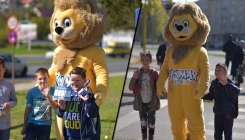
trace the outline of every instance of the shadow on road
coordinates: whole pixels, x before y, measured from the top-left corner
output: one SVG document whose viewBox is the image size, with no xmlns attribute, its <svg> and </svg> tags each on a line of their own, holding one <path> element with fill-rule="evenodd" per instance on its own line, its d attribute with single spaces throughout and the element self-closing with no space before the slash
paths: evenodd
<svg viewBox="0 0 245 140">
<path fill-rule="evenodd" d="M 134 101 L 129 101 L 127 102 L 126 100 L 125 102 L 121 102 L 120 105 L 120 107 L 133 105 Z M 123 97 L 121 98 L 127 98 L 125 97 L 133 98 L 134 98 L 134 97 L 133 93 L 123 93 Z"/>
</svg>

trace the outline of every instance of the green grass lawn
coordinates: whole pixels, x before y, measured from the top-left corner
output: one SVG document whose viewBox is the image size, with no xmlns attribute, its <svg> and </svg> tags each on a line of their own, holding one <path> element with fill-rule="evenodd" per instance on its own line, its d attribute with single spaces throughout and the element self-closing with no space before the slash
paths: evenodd
<svg viewBox="0 0 245 140">
<path fill-rule="evenodd" d="M 20 46 L 18 50 L 15 45 L 15 54 L 44 54 L 48 51 L 56 47 L 55 45 L 51 46 L 53 45 L 32 45 L 31 50 L 32 51 L 28 51 L 28 45 L 26 44 L 20 44 Z M 2 53 L 7 53 L 12 54 L 12 48 L 13 46 L 11 45 L 7 45 L 9 46 L 1 47 L 0 50 Z"/>
<path fill-rule="evenodd" d="M 109 80 L 109 90 L 108 95 L 104 102 L 104 103 L 100 109 L 101 123 L 101 131 L 102 131 L 101 135 L 101 139 L 105 139 L 105 136 L 109 137 L 107 139 L 111 140 L 114 131 L 115 123 L 117 115 L 122 90 L 125 76 L 124 75 L 122 76 L 110 77 Z M 11 124 L 12 124 L 10 136 L 11 140 L 19 140 L 23 137 L 20 134 L 22 128 L 23 122 L 23 117 L 25 108 L 25 104 L 26 100 L 25 98 L 27 91 L 27 90 L 23 91 L 19 91 L 17 92 L 18 104 L 11 111 Z M 54 120 L 54 116 L 53 119 L 53 124 L 51 130 L 51 139 L 54 140 L 56 139 L 55 135 Z M 54 110 L 53 113 L 54 115 Z"/>
</svg>

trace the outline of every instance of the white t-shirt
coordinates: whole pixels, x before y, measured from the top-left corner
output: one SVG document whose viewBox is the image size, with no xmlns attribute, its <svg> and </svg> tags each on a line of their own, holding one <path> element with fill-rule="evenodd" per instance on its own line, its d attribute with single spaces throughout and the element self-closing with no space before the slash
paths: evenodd
<svg viewBox="0 0 245 140">
<path fill-rule="evenodd" d="M 140 91 L 142 99 L 142 102 L 145 103 L 149 103 L 151 100 L 152 94 L 151 83 L 149 73 L 143 73 L 141 80 L 141 86 Z"/>
</svg>

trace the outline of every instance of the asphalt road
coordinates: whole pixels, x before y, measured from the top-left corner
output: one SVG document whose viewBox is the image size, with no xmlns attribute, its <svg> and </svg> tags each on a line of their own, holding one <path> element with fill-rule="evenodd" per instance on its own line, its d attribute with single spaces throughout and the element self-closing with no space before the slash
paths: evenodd
<svg viewBox="0 0 245 140">
<path fill-rule="evenodd" d="M 121 72 L 125 72 L 126 73 L 128 62 L 129 61 L 121 61 L 117 62 L 109 62 L 108 61 L 107 66 L 109 73 Z M 43 67 L 48 69 L 51 65 L 44 64 L 46 65 L 29 65 L 28 68 L 28 72 L 26 77 L 16 76 L 15 77 L 15 81 L 29 80 L 33 80 L 35 77 L 35 73 L 38 68 Z M 46 61 L 43 55 L 32 55 L 30 56 L 17 56 L 20 60 L 26 63 L 29 62 L 35 62 L 42 61 Z M 11 81 L 12 78 L 10 77 L 6 77 L 6 79 Z"/>
</svg>

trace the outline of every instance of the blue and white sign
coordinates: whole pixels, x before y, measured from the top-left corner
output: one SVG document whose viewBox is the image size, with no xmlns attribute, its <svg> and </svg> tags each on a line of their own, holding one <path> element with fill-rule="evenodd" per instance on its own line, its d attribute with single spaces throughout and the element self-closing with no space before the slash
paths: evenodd
<svg viewBox="0 0 245 140">
<path fill-rule="evenodd" d="M 140 8 L 138 8 L 134 11 L 136 12 L 135 15 L 135 21 L 136 25 L 137 25 L 140 14 Z"/>
<path fill-rule="evenodd" d="M 9 43 L 13 44 L 16 43 L 18 38 L 17 37 L 17 33 L 15 31 L 11 30 L 8 34 L 8 39 Z"/>
</svg>

